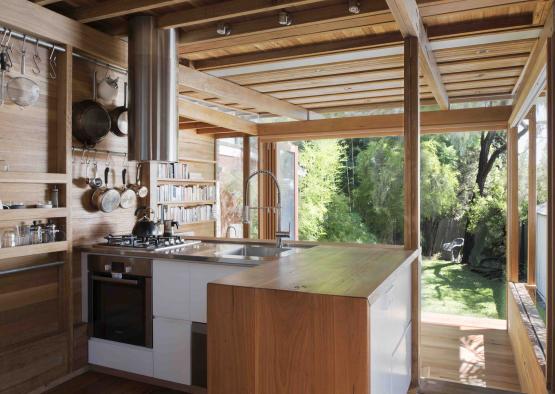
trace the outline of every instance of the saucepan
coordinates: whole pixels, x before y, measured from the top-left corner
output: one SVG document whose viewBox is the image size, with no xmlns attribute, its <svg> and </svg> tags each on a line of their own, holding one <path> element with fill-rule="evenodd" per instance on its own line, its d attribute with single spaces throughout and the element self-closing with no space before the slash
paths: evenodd
<svg viewBox="0 0 555 394">
<path fill-rule="evenodd" d="M 98 209 L 104 212 L 109 213 L 115 210 L 119 206 L 120 202 L 120 193 L 116 189 L 108 187 L 108 180 L 110 171 L 110 167 L 108 165 L 105 169 L 105 186 L 95 189 L 92 196 L 92 204 Z"/>
</svg>

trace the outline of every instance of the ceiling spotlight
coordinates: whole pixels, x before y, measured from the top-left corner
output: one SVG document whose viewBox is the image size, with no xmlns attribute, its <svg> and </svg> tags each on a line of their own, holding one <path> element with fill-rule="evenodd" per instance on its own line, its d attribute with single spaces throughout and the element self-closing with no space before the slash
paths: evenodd
<svg viewBox="0 0 555 394">
<path fill-rule="evenodd" d="M 349 5 L 348 9 L 350 13 L 355 14 L 359 14 L 360 12 L 360 1 L 358 0 L 349 0 Z"/>
<path fill-rule="evenodd" d="M 285 11 L 281 11 L 278 15 L 278 23 L 283 26 L 288 26 L 292 24 L 293 20 L 292 15 Z"/>
<path fill-rule="evenodd" d="M 216 30 L 217 34 L 224 36 L 229 36 L 231 33 L 231 28 L 229 24 L 223 23 L 219 23 Z"/>
</svg>

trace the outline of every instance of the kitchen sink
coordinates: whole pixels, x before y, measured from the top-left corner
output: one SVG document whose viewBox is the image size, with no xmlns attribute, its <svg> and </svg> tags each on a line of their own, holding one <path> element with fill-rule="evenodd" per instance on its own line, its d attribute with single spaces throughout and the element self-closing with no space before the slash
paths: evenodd
<svg viewBox="0 0 555 394">
<path fill-rule="evenodd" d="M 236 258 L 256 260 L 266 260 L 275 259 L 287 256 L 295 253 L 295 248 L 280 248 L 268 246 L 254 245 L 243 245 L 236 249 L 226 251 L 220 255 L 220 257 L 227 258 Z"/>
</svg>

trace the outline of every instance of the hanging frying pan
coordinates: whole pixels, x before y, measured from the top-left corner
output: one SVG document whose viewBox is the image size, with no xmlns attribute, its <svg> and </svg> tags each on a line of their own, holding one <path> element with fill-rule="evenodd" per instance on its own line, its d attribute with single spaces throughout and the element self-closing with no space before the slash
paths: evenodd
<svg viewBox="0 0 555 394">
<path fill-rule="evenodd" d="M 73 105 L 72 126 L 73 136 L 87 147 L 93 147 L 105 137 L 110 130 L 111 124 L 110 115 L 103 106 L 96 102 L 96 73 L 95 71 L 93 83 L 93 99 L 79 102 Z"/>
<path fill-rule="evenodd" d="M 117 107 L 110 112 L 111 122 L 111 130 L 114 134 L 118 136 L 123 137 L 127 136 L 128 132 L 128 120 L 127 97 L 127 89 L 128 84 L 125 81 L 124 88 L 124 105 Z"/>
</svg>

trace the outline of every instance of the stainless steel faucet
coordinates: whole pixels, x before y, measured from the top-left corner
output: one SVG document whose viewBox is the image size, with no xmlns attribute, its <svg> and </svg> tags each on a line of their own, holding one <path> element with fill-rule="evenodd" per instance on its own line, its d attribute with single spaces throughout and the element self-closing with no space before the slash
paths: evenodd
<svg viewBox="0 0 555 394">
<path fill-rule="evenodd" d="M 252 173 L 245 182 L 245 192 L 242 218 L 244 224 L 250 224 L 250 210 L 255 209 L 263 209 L 268 211 L 273 210 L 276 214 L 276 248 L 283 248 L 283 238 L 290 238 L 290 231 L 281 231 L 281 190 L 277 179 L 271 171 L 265 170 L 259 170 Z M 261 207 L 262 206 L 250 207 L 247 203 L 249 192 L 249 184 L 251 179 L 260 174 L 269 176 L 273 181 L 277 190 L 277 205 L 273 206 Z"/>
</svg>

